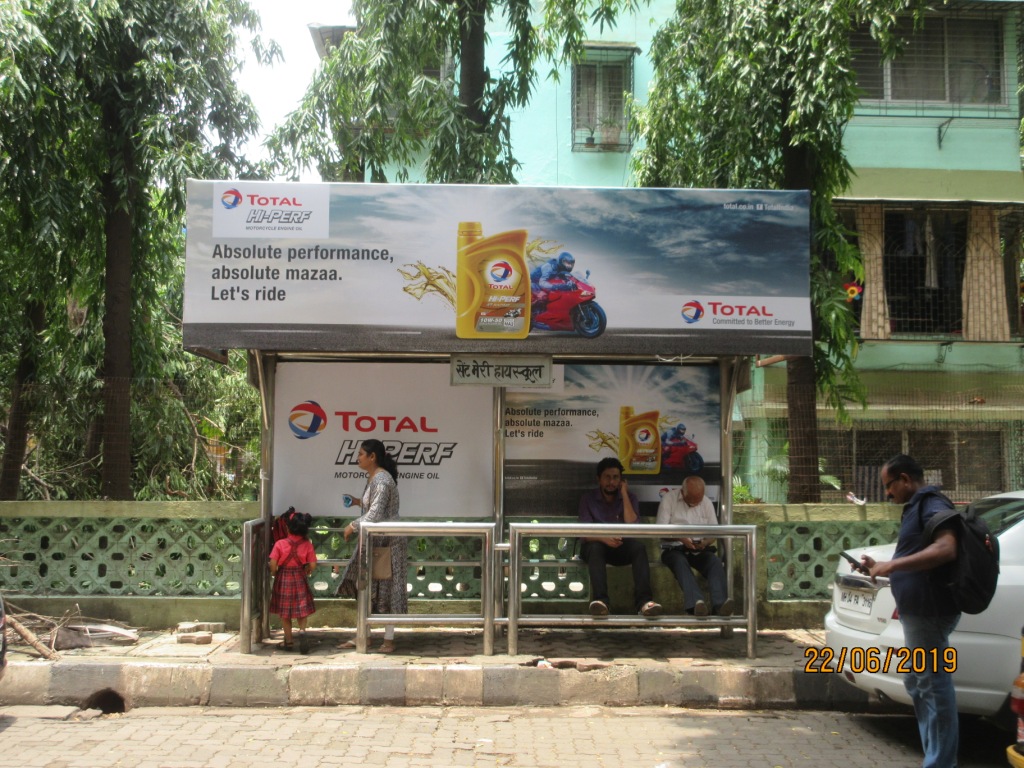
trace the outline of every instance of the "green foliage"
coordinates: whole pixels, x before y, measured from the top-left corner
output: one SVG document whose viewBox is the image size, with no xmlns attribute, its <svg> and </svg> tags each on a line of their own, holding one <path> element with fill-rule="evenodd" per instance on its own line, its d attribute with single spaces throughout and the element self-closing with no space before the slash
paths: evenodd
<svg viewBox="0 0 1024 768">
<path fill-rule="evenodd" d="M 767 456 L 763 465 L 755 474 L 780 487 L 784 487 L 789 483 L 791 475 L 789 457 L 789 443 L 785 442 L 778 451 Z M 827 473 L 827 461 L 819 456 L 817 463 L 818 475 L 818 482 L 835 490 L 840 490 L 842 486 L 841 478 Z"/>
<path fill-rule="evenodd" d="M 733 475 L 732 482 L 732 500 L 734 504 L 755 503 L 762 503 L 762 499 L 753 495 L 748 485 L 744 484 L 741 476 Z"/>
<path fill-rule="evenodd" d="M 21 494 L 25 498 L 85 498 L 98 495 L 99 440 L 112 407 L 130 409 L 130 434 L 106 435 L 107 440 L 131 441 L 130 468 L 134 491 L 140 499 L 250 494 L 257 472 L 244 470 L 227 489 L 213 462 L 214 433 L 251 459 L 258 432 L 258 408 L 235 359 L 232 369 L 220 369 L 183 353 L 180 329 L 185 180 L 189 177 L 252 175 L 258 172 L 237 150 L 259 125 L 252 103 L 236 86 L 238 37 L 249 34 L 261 60 L 270 61 L 280 53 L 257 38 L 259 19 L 244 0 L 10 0 L 0 7 L 0 113 L 18 118 L 0 122 L 0 262 L 9 288 L 0 300 L 5 345 L 0 350 L 0 381 L 13 382 L 19 356 L 32 358 L 35 372 L 25 392 L 31 406 L 30 437 Z M 123 349 L 132 381 L 131 401 L 113 404 L 102 397 L 104 372 L 114 347 Z M 30 303 L 43 304 L 47 318 L 43 334 L 26 335 L 25 310 Z M 111 265 L 126 267 L 130 278 L 123 293 L 109 282 Z M 0 390 L 0 405 L 10 408 L 17 389 L 13 384 Z M 121 321 L 110 320 L 109 307 L 128 306 Z M 119 234 L 128 247 L 110 247 Z"/>
</svg>

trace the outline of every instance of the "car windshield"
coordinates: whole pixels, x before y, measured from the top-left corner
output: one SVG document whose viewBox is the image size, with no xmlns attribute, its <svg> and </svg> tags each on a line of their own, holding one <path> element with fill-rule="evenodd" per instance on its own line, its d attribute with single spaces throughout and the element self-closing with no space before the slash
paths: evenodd
<svg viewBox="0 0 1024 768">
<path fill-rule="evenodd" d="M 991 531 L 997 535 L 1024 520 L 1024 498 L 988 498 L 976 501 L 971 506 L 986 523 Z"/>
</svg>

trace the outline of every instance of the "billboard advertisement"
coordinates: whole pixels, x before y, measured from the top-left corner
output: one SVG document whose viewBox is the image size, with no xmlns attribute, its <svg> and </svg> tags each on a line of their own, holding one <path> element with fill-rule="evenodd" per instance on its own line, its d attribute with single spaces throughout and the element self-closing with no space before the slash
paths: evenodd
<svg viewBox="0 0 1024 768">
<path fill-rule="evenodd" d="M 184 337 L 185 347 L 307 351 L 538 354 L 811 354 L 808 195 L 805 191 L 634 189 L 449 185 L 297 184 L 248 181 L 190 181 L 188 187 Z"/>
<path fill-rule="evenodd" d="M 686 475 L 697 474 L 705 480 L 709 497 L 717 501 L 721 478 L 721 404 L 718 365 L 669 366 L 577 365 L 560 366 L 559 385 L 550 390 L 508 391 L 503 415 L 505 431 L 505 516 L 576 515 L 581 493 L 596 486 L 596 464 L 605 457 L 619 457 L 631 490 L 639 496 L 642 515 L 655 515 L 662 493 L 679 486 Z"/>
<path fill-rule="evenodd" d="M 409 517 L 489 517 L 493 509 L 493 396 L 490 387 L 450 387 L 450 367 L 444 364 L 408 363 L 325 363 L 282 362 L 277 365 L 274 422 L 272 511 L 276 516 L 290 506 L 314 516 L 349 517 L 359 513 L 342 507 L 342 494 L 361 496 L 367 479 L 355 461 L 362 441 L 372 438 L 380 439 L 399 465 L 400 514 Z"/>
</svg>

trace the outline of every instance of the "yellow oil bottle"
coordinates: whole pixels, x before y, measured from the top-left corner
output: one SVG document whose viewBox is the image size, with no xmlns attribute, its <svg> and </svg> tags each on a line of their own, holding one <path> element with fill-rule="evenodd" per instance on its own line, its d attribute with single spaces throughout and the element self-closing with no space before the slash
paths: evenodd
<svg viewBox="0 0 1024 768">
<path fill-rule="evenodd" d="M 658 474 L 661 469 L 661 442 L 658 430 L 659 412 L 657 410 L 636 414 L 631 406 L 622 406 L 620 410 L 619 459 L 628 474 Z"/>
<path fill-rule="evenodd" d="M 479 222 L 459 222 L 457 236 L 456 295 L 456 334 L 458 338 L 501 338 L 516 339 L 527 338 L 530 328 L 531 290 L 525 255 L 527 230 L 512 230 L 488 237 L 483 237 L 482 226 Z"/>
</svg>

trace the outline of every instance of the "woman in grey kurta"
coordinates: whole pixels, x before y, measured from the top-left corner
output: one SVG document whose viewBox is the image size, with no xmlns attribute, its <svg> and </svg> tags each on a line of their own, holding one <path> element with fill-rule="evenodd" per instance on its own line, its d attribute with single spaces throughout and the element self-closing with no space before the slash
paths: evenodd
<svg viewBox="0 0 1024 768">
<path fill-rule="evenodd" d="M 388 454 L 382 442 L 371 438 L 362 443 L 357 460 L 360 468 L 367 472 L 368 480 L 361 498 L 351 498 L 351 503 L 362 508 L 362 515 L 350 522 L 344 530 L 344 537 L 346 541 L 356 534 L 361 523 L 395 521 L 399 519 L 399 496 L 397 488 L 397 466 L 393 457 Z M 399 614 L 408 613 L 407 573 L 407 540 L 403 537 L 378 538 L 374 546 L 389 545 L 392 576 L 387 579 L 373 579 L 370 598 L 373 613 Z M 339 593 L 343 596 L 355 596 L 360 573 L 358 551 L 353 556 L 342 577 Z M 387 654 L 394 650 L 394 625 L 385 625 L 385 640 L 378 650 Z M 340 646 L 346 648 L 354 647 L 354 642 L 348 641 Z"/>
</svg>

